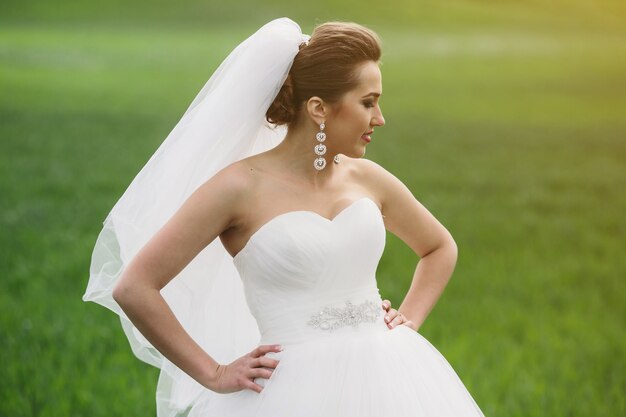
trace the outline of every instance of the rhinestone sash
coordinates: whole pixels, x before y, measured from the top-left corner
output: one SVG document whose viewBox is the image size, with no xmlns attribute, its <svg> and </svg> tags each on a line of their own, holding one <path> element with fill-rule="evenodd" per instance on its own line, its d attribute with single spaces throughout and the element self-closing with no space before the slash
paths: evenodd
<svg viewBox="0 0 626 417">
<path fill-rule="evenodd" d="M 358 327 L 359 323 L 366 322 L 372 323 L 378 318 L 381 307 L 374 304 L 374 302 L 367 300 L 355 306 L 351 301 L 345 300 L 345 307 L 341 308 L 327 306 L 318 313 L 312 315 L 306 325 L 323 330 L 332 331 L 338 328 L 346 326 Z"/>
<path fill-rule="evenodd" d="M 311 292 L 301 299 L 287 298 L 255 310 L 257 321 L 261 334 L 260 344 L 267 344 L 278 343 L 282 344 L 297 343 L 329 337 L 352 337 L 358 334 L 376 331 L 389 331 L 384 321 L 385 312 L 382 308 L 382 300 L 377 288 L 371 284 L 363 287 L 353 288 L 335 289 L 325 294 L 318 294 L 314 296 Z"/>
</svg>

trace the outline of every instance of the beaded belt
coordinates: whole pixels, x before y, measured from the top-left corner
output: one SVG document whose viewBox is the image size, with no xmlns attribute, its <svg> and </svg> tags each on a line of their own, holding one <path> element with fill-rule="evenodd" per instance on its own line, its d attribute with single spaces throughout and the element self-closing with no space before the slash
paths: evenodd
<svg viewBox="0 0 626 417">
<path fill-rule="evenodd" d="M 373 323 L 378 318 L 381 308 L 369 300 L 367 300 L 355 306 L 351 301 L 345 301 L 345 308 L 338 307 L 326 306 L 318 313 L 312 315 L 307 323 L 310 326 L 321 330 L 332 331 L 338 328 L 346 326 L 358 327 L 359 323 L 366 322 Z"/>
<path fill-rule="evenodd" d="M 366 286 L 321 294 L 317 297 L 313 297 L 309 294 L 305 299 L 284 298 L 277 302 L 265 304 L 263 308 L 255 311 L 258 325 L 261 332 L 261 344 L 270 343 L 294 343 L 321 338 L 328 336 L 339 337 L 343 335 L 351 337 L 356 334 L 388 330 L 384 320 L 385 312 L 382 308 L 382 301 L 377 288 L 372 286 Z"/>
</svg>

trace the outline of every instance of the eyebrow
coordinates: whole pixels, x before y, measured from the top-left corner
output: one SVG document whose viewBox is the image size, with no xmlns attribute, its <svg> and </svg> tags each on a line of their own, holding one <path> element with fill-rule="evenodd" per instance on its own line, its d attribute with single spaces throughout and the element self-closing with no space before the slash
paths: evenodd
<svg viewBox="0 0 626 417">
<path fill-rule="evenodd" d="M 374 92 L 370 92 L 370 93 L 365 95 L 365 96 L 361 97 L 364 98 L 370 96 L 380 97 L 381 94 L 379 93 Z"/>
</svg>

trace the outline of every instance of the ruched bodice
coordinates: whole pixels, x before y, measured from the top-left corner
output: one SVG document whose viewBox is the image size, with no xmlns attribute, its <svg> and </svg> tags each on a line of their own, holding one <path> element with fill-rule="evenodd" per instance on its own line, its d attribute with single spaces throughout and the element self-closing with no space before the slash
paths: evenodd
<svg viewBox="0 0 626 417">
<path fill-rule="evenodd" d="M 376 282 L 375 272 L 385 246 L 385 229 L 381 212 L 376 203 L 367 196 L 352 202 L 332 219 L 326 218 L 315 212 L 303 210 L 286 212 L 271 219 L 253 234 L 243 249 L 234 257 L 233 261 L 243 281 L 247 301 L 261 331 L 262 341 L 286 343 L 304 340 L 308 336 L 340 333 L 348 327 L 354 330 L 375 323 L 381 329 L 386 329 L 379 317 L 382 313 L 381 301 Z M 336 310 L 325 315 L 319 316 L 324 308 Z M 317 318 L 318 325 L 308 323 Z"/>
</svg>

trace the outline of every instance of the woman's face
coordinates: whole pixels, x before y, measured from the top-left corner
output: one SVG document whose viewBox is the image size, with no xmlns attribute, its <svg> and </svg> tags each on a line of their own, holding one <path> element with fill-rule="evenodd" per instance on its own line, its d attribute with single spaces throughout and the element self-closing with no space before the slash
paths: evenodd
<svg viewBox="0 0 626 417">
<path fill-rule="evenodd" d="M 326 122 L 327 139 L 326 144 L 334 153 L 341 153 L 351 157 L 362 157 L 365 153 L 366 146 L 372 139 L 371 134 L 376 126 L 383 126 L 385 122 L 378 102 L 382 91 L 381 73 L 377 63 L 368 60 L 357 70 L 359 83 L 354 89 L 347 92 L 333 108 L 332 116 Z"/>
</svg>

